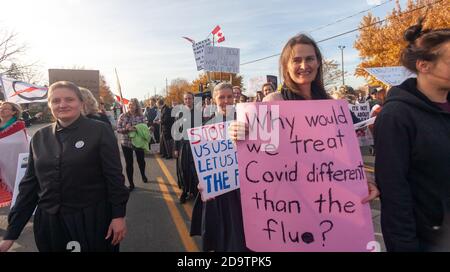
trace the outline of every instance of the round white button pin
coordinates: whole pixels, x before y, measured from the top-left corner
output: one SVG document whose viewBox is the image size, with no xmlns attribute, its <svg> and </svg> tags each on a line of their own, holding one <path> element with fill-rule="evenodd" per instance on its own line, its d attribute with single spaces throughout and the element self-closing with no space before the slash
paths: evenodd
<svg viewBox="0 0 450 272">
<path fill-rule="evenodd" d="M 75 147 L 79 149 L 83 147 L 85 143 L 82 141 L 78 141 L 77 143 L 76 141 Z"/>
</svg>

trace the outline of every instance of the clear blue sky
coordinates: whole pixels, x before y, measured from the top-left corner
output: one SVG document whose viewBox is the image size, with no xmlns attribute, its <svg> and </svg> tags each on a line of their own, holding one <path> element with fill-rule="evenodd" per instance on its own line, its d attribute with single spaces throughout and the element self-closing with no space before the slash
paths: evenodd
<svg viewBox="0 0 450 272">
<path fill-rule="evenodd" d="M 372 7 L 387 0 L 270 0 L 231 0 L 227 1 L 187 0 L 41 0 L 20 0 L 10 1 L 2 0 L 1 7 L 3 12 L 0 18 L 0 26 L 18 32 L 20 41 L 27 43 L 29 48 L 26 57 L 28 61 L 38 61 L 46 80 L 48 75 L 46 70 L 50 68 L 70 68 L 74 66 L 82 66 L 88 69 L 98 69 L 105 76 L 113 91 L 116 91 L 114 68 L 118 70 L 124 97 L 136 97 L 141 99 L 155 91 L 160 94 L 165 86 L 165 79 L 184 78 L 190 81 L 196 78 L 198 74 L 191 46 L 182 36 L 188 36 L 198 41 L 206 38 L 212 29 L 217 25 L 221 26 L 226 39 L 220 46 L 240 48 L 241 63 L 279 53 L 287 39 L 300 32 L 308 33 L 317 41 L 358 27 L 361 19 L 367 12 L 314 32 L 309 31 Z M 344 52 L 345 70 L 353 75 L 355 67 L 359 63 L 358 52 L 352 47 L 358 33 L 354 32 L 319 44 L 326 59 L 333 59 L 341 63 L 341 55 L 337 45 L 346 45 Z M 269 74 L 278 75 L 278 57 L 240 67 L 246 83 L 249 78 Z M 395 7 L 395 0 L 371 10 L 374 15 L 383 18 Z M 346 83 L 356 87 L 365 83 L 363 79 L 349 76 Z M 402 8 L 407 0 L 401 0 Z"/>
</svg>

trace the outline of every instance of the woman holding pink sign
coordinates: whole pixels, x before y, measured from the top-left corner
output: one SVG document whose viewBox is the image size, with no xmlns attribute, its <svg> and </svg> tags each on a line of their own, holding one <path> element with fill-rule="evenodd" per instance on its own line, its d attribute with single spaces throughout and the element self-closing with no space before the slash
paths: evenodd
<svg viewBox="0 0 450 272">
<path fill-rule="evenodd" d="M 310 100 L 331 99 L 325 91 L 323 81 L 323 72 L 322 68 L 323 58 L 319 48 L 313 39 L 304 34 L 300 34 L 293 37 L 287 42 L 282 51 L 279 62 L 279 68 L 284 82 L 281 91 L 271 93 L 264 97 L 263 102 L 277 101 L 282 100 Z M 237 122 L 233 122 L 229 129 L 229 134 L 233 141 L 244 139 L 248 133 L 248 129 L 245 124 Z M 366 203 L 378 197 L 379 192 L 375 183 L 369 181 L 368 186 L 368 196 L 362 200 L 362 203 Z"/>
</svg>

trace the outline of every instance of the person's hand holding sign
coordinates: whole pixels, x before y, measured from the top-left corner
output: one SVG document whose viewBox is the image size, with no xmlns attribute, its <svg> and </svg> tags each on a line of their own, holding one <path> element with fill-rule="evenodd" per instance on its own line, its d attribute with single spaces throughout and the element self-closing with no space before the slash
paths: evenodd
<svg viewBox="0 0 450 272">
<path fill-rule="evenodd" d="M 365 198 L 362 200 L 362 204 L 365 204 L 375 199 L 380 195 L 380 191 L 379 191 L 377 186 L 373 181 L 369 181 L 368 184 L 368 189 L 369 195 Z"/>
<path fill-rule="evenodd" d="M 235 142 L 238 140 L 244 140 L 246 135 L 248 135 L 249 131 L 249 128 L 247 123 L 240 122 L 236 121 L 232 121 L 234 122 L 231 122 L 229 127 L 228 129 L 228 133 L 232 141 Z"/>
</svg>

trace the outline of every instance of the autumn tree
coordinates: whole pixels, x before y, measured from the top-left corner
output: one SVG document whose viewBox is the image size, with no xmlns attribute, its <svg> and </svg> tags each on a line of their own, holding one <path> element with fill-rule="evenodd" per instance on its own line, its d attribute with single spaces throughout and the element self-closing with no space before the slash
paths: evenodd
<svg viewBox="0 0 450 272">
<path fill-rule="evenodd" d="M 357 67 L 355 75 L 365 77 L 371 85 L 384 85 L 365 71 L 364 68 L 389 66 L 399 66 L 402 49 L 406 47 L 406 43 L 403 39 L 403 33 L 408 27 L 414 25 L 422 15 L 425 17 L 424 24 L 424 29 L 448 28 L 448 22 L 450 22 L 449 2 L 445 0 L 408 0 L 406 7 L 403 11 L 398 0 L 396 0 L 396 6 L 387 16 L 385 21 L 378 23 L 381 19 L 374 16 L 370 13 L 361 20 L 359 36 L 353 46 L 359 51 L 359 55 L 362 61 Z"/>
<path fill-rule="evenodd" d="M 203 87 L 203 91 L 207 91 L 206 87 L 209 79 L 209 82 L 220 82 L 225 81 L 230 82 L 230 75 L 231 77 L 231 84 L 234 86 L 238 86 L 243 87 L 243 78 L 241 75 L 228 73 L 212 72 L 207 72 L 209 73 L 205 73 L 199 74 L 198 78 L 197 78 L 192 82 L 191 91 L 194 92 L 198 92 L 201 83 Z"/>
<path fill-rule="evenodd" d="M 151 99 L 155 99 L 156 101 L 160 99 L 164 99 L 164 97 L 160 95 L 153 95 L 155 96 L 150 96 L 144 99 L 143 101 L 144 107 L 150 106 L 150 101 Z"/>
<path fill-rule="evenodd" d="M 99 96 L 101 100 L 105 103 L 105 107 L 108 109 L 111 107 L 114 102 L 115 101 L 112 93 L 110 87 L 106 81 L 105 77 L 101 74 L 100 73 L 99 88 Z"/>
<path fill-rule="evenodd" d="M 170 106 L 173 101 L 180 103 L 184 102 L 183 101 L 183 94 L 190 91 L 191 92 L 196 93 L 199 91 L 193 91 L 191 85 L 187 80 L 181 78 L 177 78 L 173 80 L 172 80 L 169 86 L 168 87 L 167 95 L 165 99 L 165 103 Z"/>
</svg>

